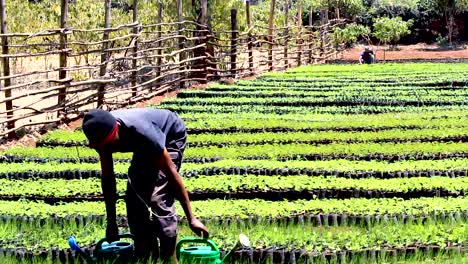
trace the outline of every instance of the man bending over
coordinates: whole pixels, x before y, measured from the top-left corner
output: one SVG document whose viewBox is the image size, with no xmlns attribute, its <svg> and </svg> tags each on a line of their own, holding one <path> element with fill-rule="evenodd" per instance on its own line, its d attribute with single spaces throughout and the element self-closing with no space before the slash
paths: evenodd
<svg viewBox="0 0 468 264">
<path fill-rule="evenodd" d="M 183 152 L 186 144 L 186 128 L 182 120 L 174 113 L 167 110 L 151 109 L 131 109 L 111 111 L 112 112 L 96 109 L 85 114 L 82 127 L 91 147 L 99 153 L 102 172 L 102 188 L 105 201 L 107 216 L 106 238 L 117 241 L 118 231 L 116 220 L 116 179 L 114 174 L 112 152 L 132 152 L 133 156 L 128 173 L 128 179 L 126 195 L 126 205 L 129 225 L 131 233 L 135 236 L 135 257 L 146 260 L 151 255 L 155 261 L 159 257 L 164 263 L 174 259 L 177 236 L 177 221 L 175 210 L 174 197 L 179 200 L 193 232 L 204 237 L 208 237 L 208 230 L 192 213 L 189 198 L 181 177 L 178 172 L 181 166 Z"/>
</svg>

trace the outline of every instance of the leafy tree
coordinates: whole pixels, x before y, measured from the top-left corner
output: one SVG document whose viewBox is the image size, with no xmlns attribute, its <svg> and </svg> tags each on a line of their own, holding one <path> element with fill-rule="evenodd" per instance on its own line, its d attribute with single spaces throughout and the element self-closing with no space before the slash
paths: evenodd
<svg viewBox="0 0 468 264">
<path fill-rule="evenodd" d="M 392 17 L 400 16 L 407 12 L 417 13 L 420 0 L 377 0 L 373 1 L 369 11 L 373 14 L 378 15 L 382 12 Z"/>
<path fill-rule="evenodd" d="M 375 19 L 374 24 L 374 30 L 373 35 L 378 39 L 385 44 L 389 43 L 394 44 L 402 37 L 411 33 L 409 29 L 413 23 L 413 20 L 403 21 L 401 17 L 390 18 L 388 17 L 383 17 Z"/>
<path fill-rule="evenodd" d="M 425 2 L 426 5 L 432 6 L 432 8 L 438 11 L 444 15 L 448 32 L 448 37 L 450 45 L 454 44 L 453 43 L 453 38 L 455 31 L 455 16 L 463 12 L 468 11 L 468 0 L 421 0 L 421 2 Z"/>
<path fill-rule="evenodd" d="M 357 42 L 358 38 L 362 36 L 367 37 L 367 39 L 370 34 L 370 30 L 368 27 L 354 23 L 346 25 L 344 28 L 336 28 L 334 32 L 333 32 L 331 36 L 334 43 L 337 46 L 341 44 L 348 45 Z"/>
<path fill-rule="evenodd" d="M 334 8 L 336 16 L 340 18 L 348 16 L 353 17 L 365 11 L 365 8 L 362 0 L 302 0 L 303 5 L 305 10 L 309 9 L 316 10 L 322 9 L 327 8 L 325 9 L 330 9 Z"/>
<path fill-rule="evenodd" d="M 411 33 L 409 29 L 413 23 L 413 20 L 403 21 L 401 17 L 390 18 L 388 17 L 383 17 L 375 19 L 374 24 L 374 28 L 373 35 L 381 42 L 385 44 L 392 44 L 396 45 L 396 42 L 402 37 Z M 384 51 L 384 61 L 385 59 L 385 49 Z"/>
</svg>

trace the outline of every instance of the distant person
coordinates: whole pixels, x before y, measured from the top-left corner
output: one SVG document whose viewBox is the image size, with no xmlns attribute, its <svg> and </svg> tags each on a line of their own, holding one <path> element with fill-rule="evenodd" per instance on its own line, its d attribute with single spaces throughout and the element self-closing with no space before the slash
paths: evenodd
<svg viewBox="0 0 468 264">
<path fill-rule="evenodd" d="M 370 47 L 366 46 L 362 52 L 361 51 L 359 60 L 360 64 L 367 63 L 365 64 L 370 64 L 374 63 L 374 53 L 372 49 Z"/>
</svg>

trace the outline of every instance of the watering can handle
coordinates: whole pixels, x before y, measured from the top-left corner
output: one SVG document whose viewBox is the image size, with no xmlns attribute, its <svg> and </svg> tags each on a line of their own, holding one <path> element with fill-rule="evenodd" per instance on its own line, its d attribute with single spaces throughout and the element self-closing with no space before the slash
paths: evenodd
<svg viewBox="0 0 468 264">
<path fill-rule="evenodd" d="M 202 243 L 207 245 L 211 247 L 211 249 L 215 251 L 219 251 L 218 247 L 214 244 L 214 242 L 208 239 L 200 238 L 183 238 L 177 243 L 176 250 L 176 256 L 178 260 L 180 257 L 180 251 L 183 244 L 192 243 Z"/>
<path fill-rule="evenodd" d="M 102 244 L 105 242 L 112 242 L 110 241 L 106 238 L 103 238 L 97 242 L 95 249 L 102 249 Z M 124 238 L 130 238 L 134 240 L 135 238 L 133 234 L 128 233 L 126 234 L 122 234 L 118 235 L 118 237 L 119 239 Z"/>
</svg>

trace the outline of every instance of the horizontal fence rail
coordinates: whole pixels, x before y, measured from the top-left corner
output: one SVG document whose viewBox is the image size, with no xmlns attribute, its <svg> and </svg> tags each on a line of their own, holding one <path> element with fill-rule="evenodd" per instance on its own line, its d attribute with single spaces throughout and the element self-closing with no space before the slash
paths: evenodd
<svg viewBox="0 0 468 264">
<path fill-rule="evenodd" d="M 231 30 L 214 32 L 206 25 L 186 20 L 170 23 L 140 24 L 135 14 L 133 23 L 112 27 L 106 19 L 105 28 L 87 29 L 75 29 L 67 26 L 67 1 L 62 1 L 62 15 L 59 28 L 27 33 L 9 33 L 6 27 L 5 0 L 0 0 L 2 4 L 2 19 L 4 26 L 0 35 L 2 46 L 1 62 L 2 70 L 0 93 L 0 120 L 0 136 L 16 137 L 16 130 L 23 128 L 36 128 L 41 125 L 63 122 L 75 119 L 88 109 L 95 108 L 115 109 L 181 88 L 196 84 L 228 78 L 240 78 L 272 70 L 282 70 L 299 65 L 317 63 L 332 57 L 338 52 L 328 36 L 333 29 L 344 24 L 345 20 L 330 20 L 318 26 L 291 25 L 286 27 L 270 27 L 251 26 L 244 31 L 238 31 L 236 10 L 231 12 Z"/>
</svg>

